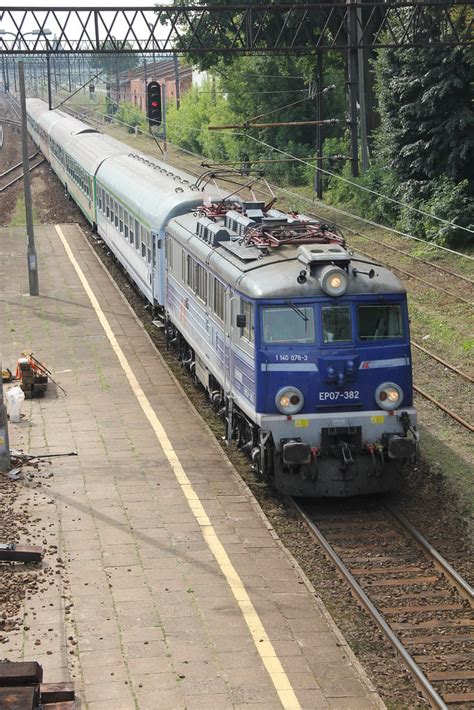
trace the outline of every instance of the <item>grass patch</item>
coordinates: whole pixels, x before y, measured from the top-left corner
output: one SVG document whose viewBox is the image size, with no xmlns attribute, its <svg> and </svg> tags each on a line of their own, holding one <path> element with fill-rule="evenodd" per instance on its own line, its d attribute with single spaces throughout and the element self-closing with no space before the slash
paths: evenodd
<svg viewBox="0 0 474 710">
<path fill-rule="evenodd" d="M 474 346 L 474 340 L 469 332 L 465 332 L 464 336 L 461 334 L 463 330 L 460 322 L 456 323 L 455 319 L 451 316 L 447 319 L 433 311 L 429 312 L 419 305 L 411 300 L 410 305 L 410 313 L 412 321 L 412 332 L 414 336 L 420 336 L 422 332 L 433 336 L 432 342 L 437 342 L 446 347 L 449 353 L 458 357 L 462 357 L 470 354 Z"/>
<path fill-rule="evenodd" d="M 11 227 L 26 226 L 25 200 L 23 195 L 20 195 L 17 200 L 15 207 L 15 210 L 10 221 L 9 226 Z M 33 223 L 37 222 L 37 216 L 36 211 L 33 205 Z"/>
</svg>

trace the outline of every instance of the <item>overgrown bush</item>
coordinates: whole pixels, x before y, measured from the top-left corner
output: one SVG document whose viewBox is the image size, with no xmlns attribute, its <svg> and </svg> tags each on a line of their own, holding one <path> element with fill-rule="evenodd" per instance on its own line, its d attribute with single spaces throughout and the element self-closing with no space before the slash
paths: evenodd
<svg viewBox="0 0 474 710">
<path fill-rule="evenodd" d="M 351 163 L 346 162 L 340 176 L 329 177 L 326 199 L 329 203 L 342 205 L 350 208 L 359 214 L 372 220 L 386 224 L 394 224 L 398 218 L 399 209 L 397 204 L 382 196 L 387 195 L 393 198 L 396 192 L 396 180 L 392 172 L 382 165 L 375 163 L 370 166 L 364 174 L 357 178 L 351 177 Z"/>
<path fill-rule="evenodd" d="M 129 133 L 135 133 L 135 127 L 139 127 L 141 130 L 146 131 L 147 127 L 146 117 L 143 111 L 142 111 L 131 102 L 122 102 L 119 107 L 116 113 L 116 118 L 125 124 Z"/>
<path fill-rule="evenodd" d="M 460 228 L 465 227 L 474 231 L 474 204 L 469 188 L 468 179 L 458 183 L 445 175 L 429 182 L 418 182 L 412 181 L 404 183 L 398 194 L 402 201 L 428 214 L 423 214 L 407 209 L 401 209 L 399 224 L 402 229 L 418 237 L 441 244 L 465 249 L 474 247 L 474 235 Z M 429 214 L 456 224 L 446 224 L 428 216 Z"/>
</svg>

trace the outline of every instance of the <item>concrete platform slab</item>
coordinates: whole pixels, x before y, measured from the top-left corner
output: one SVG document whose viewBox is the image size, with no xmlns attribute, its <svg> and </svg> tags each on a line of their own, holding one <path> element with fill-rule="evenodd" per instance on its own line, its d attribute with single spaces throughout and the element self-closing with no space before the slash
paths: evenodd
<svg viewBox="0 0 474 710">
<path fill-rule="evenodd" d="M 49 547 L 44 560 L 44 584 L 24 601 L 23 639 L 16 631 L 2 650 L 12 660 L 41 658 L 49 682 L 74 679 L 80 699 L 91 710 L 238 708 L 383 708 L 382 702 L 320 603 L 309 590 L 208 429 L 188 401 L 76 225 L 36 227 L 40 272 L 40 297 L 28 297 L 24 229 L 0 229 L 1 252 L 15 259 L 15 269 L 8 267 L 8 259 L 0 259 L 1 309 L 4 363 L 13 366 L 22 351 L 33 350 L 67 391 L 67 397 L 50 385 L 46 398 L 25 401 L 23 423 L 10 426 L 11 445 L 30 453 L 78 450 L 78 457 L 55 458 L 32 478 L 17 482 L 19 504 L 39 511 L 31 535 L 32 543 L 45 539 Z"/>
</svg>

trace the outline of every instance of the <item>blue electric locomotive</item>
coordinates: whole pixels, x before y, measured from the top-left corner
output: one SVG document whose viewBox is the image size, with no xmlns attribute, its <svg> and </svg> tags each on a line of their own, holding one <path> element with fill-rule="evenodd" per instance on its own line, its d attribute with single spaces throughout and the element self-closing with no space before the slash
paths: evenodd
<svg viewBox="0 0 474 710">
<path fill-rule="evenodd" d="M 341 237 L 328 226 L 306 216 L 280 212 L 269 205 L 226 195 L 194 177 L 143 154 L 131 153 L 129 147 L 36 100 L 27 101 L 30 132 L 73 199 L 147 299 L 163 318 L 168 339 L 226 417 L 227 436 L 249 453 L 260 473 L 285 494 L 311 496 L 346 496 L 386 491 L 397 485 L 403 464 L 414 458 L 417 446 L 416 413 L 413 407 L 409 332 L 406 292 L 394 274 L 348 251 Z"/>
<path fill-rule="evenodd" d="M 168 274 L 166 315 L 172 325 L 173 335 L 185 343 L 183 354 L 212 398 L 225 408 L 228 436 L 237 438 L 239 445 L 248 450 L 259 470 L 284 494 L 311 496 L 345 496 L 385 491 L 395 487 L 403 464 L 415 457 L 417 442 L 416 413 L 413 407 L 410 349 L 406 293 L 394 274 L 346 250 L 343 240 L 327 226 L 305 216 L 285 214 L 256 202 L 233 205 L 215 204 L 171 220 L 167 226 Z"/>
</svg>

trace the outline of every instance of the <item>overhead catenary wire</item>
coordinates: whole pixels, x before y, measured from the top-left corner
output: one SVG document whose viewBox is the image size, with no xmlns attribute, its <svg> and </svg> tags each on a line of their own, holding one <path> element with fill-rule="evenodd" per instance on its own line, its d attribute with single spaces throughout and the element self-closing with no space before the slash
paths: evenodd
<svg viewBox="0 0 474 710">
<path fill-rule="evenodd" d="M 474 230 L 457 224 L 451 221 L 441 218 L 395 199 L 354 182 L 337 174 L 322 168 L 317 168 L 323 173 L 336 178 L 357 188 L 383 198 L 402 207 L 424 215 L 434 219 L 444 224 L 458 228 L 470 233 L 474 234 Z M 244 137 L 260 143 L 266 147 L 289 157 L 295 157 L 285 151 L 246 134 L 234 133 L 234 135 L 240 135 Z M 301 158 L 297 158 L 297 161 L 305 165 L 311 165 L 307 161 Z"/>
<path fill-rule="evenodd" d="M 345 210 L 323 202 L 325 208 L 377 228 L 385 230 L 409 240 L 413 240 L 422 244 L 454 255 L 458 257 L 474 261 L 474 257 L 469 255 L 424 239 L 392 227 L 387 226 Z M 268 148 L 289 157 L 298 162 L 314 167 L 309 162 L 302 159 L 245 133 L 234 131 L 232 134 L 247 139 L 263 145 Z M 294 192 L 286 188 L 272 185 L 275 189 L 312 205 L 314 204 L 312 200 L 305 196 Z M 203 160 L 208 159 L 201 155 L 168 141 L 168 144 L 193 157 Z M 192 132 L 201 133 L 207 133 L 207 128 L 197 128 L 181 123 L 178 126 Z M 128 127 L 132 127 L 128 124 L 113 116 L 114 121 Z M 107 116 L 92 106 L 90 110 L 101 116 Z M 446 222 L 451 225 L 456 226 L 454 223 Z"/>
<path fill-rule="evenodd" d="M 265 116 L 271 115 L 280 111 L 284 109 L 292 107 L 305 101 L 312 100 L 318 96 L 322 95 L 335 88 L 335 85 L 331 85 L 314 94 L 312 94 L 296 101 L 290 103 L 260 114 L 252 118 L 248 119 L 247 123 L 251 123 Z"/>
</svg>

